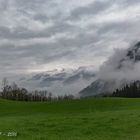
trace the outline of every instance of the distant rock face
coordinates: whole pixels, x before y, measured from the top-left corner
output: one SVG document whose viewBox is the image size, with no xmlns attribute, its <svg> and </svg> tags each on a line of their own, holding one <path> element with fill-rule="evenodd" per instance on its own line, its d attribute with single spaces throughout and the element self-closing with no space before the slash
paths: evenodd
<svg viewBox="0 0 140 140">
<path fill-rule="evenodd" d="M 119 68 L 123 67 L 122 66 L 122 63 L 129 60 L 134 62 L 135 63 L 139 61 L 140 61 L 140 42 L 138 42 L 135 46 L 130 48 L 130 49 L 127 50 L 126 56 L 123 56 L 125 57 L 121 59 L 119 65 L 118 69 Z"/>
<path fill-rule="evenodd" d="M 89 86 L 84 89 L 80 92 L 79 93 L 82 97 L 93 96 L 99 94 L 103 92 L 105 93 L 109 91 L 110 93 L 111 89 L 111 86 L 109 85 L 114 84 L 114 81 L 110 81 L 108 82 L 101 80 L 97 80 L 95 81 Z"/>
<path fill-rule="evenodd" d="M 130 47 L 130 49 L 127 54 L 127 55 L 129 58 L 134 60 L 135 62 L 140 61 L 140 42 L 139 42 L 131 49 Z"/>
<path fill-rule="evenodd" d="M 95 81 L 92 83 L 92 84 L 81 91 L 79 93 L 81 97 L 87 97 L 94 96 L 102 94 L 110 94 L 116 89 L 114 88 L 120 87 L 120 88 L 124 86 L 126 83 L 127 85 L 127 81 L 125 80 L 120 81 L 119 85 L 118 82 L 115 80 L 104 81 L 99 79 Z"/>
<path fill-rule="evenodd" d="M 98 78 L 99 77 L 96 81 L 92 82 L 92 84 L 85 88 L 81 91 L 79 93 L 80 96 L 83 97 L 93 96 L 104 93 L 110 94 L 111 93 L 117 88 L 121 88 L 122 87 L 127 83 L 129 83 L 136 80 L 140 80 L 140 58 L 140 42 L 137 43 L 137 44 L 130 48 L 125 50 L 124 49 L 122 53 L 117 53 L 108 60 L 101 69 L 98 74 Z"/>
</svg>

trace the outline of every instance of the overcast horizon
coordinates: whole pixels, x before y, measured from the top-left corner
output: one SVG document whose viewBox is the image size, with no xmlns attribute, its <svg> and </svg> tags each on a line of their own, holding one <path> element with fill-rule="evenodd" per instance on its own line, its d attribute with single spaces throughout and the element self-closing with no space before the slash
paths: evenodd
<svg viewBox="0 0 140 140">
<path fill-rule="evenodd" d="M 111 56 L 116 48 L 126 48 L 130 46 L 130 44 L 139 40 L 140 32 L 139 24 L 140 22 L 140 0 L 134 0 L 133 1 L 127 0 L 115 0 L 117 1 L 109 0 L 72 0 L 70 1 L 62 0 L 0 0 L 0 70 L 0 77 L 4 77 L 8 75 L 12 76 L 16 74 L 26 74 L 34 72 L 39 72 L 57 69 L 77 68 L 83 66 L 88 66 L 93 65 L 96 71 L 102 64 L 105 61 Z"/>
</svg>

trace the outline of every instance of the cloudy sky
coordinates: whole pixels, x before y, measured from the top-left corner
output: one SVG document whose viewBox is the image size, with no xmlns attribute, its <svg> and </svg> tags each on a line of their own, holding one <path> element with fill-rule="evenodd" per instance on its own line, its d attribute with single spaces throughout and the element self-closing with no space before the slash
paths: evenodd
<svg viewBox="0 0 140 140">
<path fill-rule="evenodd" d="M 56 68 L 76 68 L 80 66 L 87 66 L 92 65 L 97 69 L 113 52 L 115 48 L 124 48 L 128 47 L 130 43 L 139 40 L 140 34 L 140 0 L 69 0 L 0 0 L 0 76 L 4 77 L 4 76 L 8 75 L 24 73 L 37 72 L 55 69 Z"/>
</svg>

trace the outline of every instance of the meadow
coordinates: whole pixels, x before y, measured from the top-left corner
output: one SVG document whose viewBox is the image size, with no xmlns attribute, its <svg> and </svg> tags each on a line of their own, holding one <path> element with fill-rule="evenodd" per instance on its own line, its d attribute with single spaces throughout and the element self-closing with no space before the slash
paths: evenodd
<svg viewBox="0 0 140 140">
<path fill-rule="evenodd" d="M 24 102 L 14 101 L 0 100 L 0 140 L 125 140 L 140 140 L 140 99 L 136 98 L 135 99 L 125 98 L 95 98 L 91 99 L 85 99 L 68 101 L 48 102 Z M 15 132 L 17 134 L 14 136 Z"/>
</svg>

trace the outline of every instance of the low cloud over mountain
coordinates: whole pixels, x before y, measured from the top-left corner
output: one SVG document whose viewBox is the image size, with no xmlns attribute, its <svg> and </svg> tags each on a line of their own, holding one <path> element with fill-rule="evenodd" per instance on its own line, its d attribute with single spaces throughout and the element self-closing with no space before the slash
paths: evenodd
<svg viewBox="0 0 140 140">
<path fill-rule="evenodd" d="M 95 79 L 95 76 L 94 67 L 92 66 L 88 67 L 80 67 L 77 69 L 66 69 L 58 70 L 56 69 L 52 71 L 48 71 L 41 73 L 30 75 L 31 76 L 21 78 L 19 84 L 25 87 L 26 87 L 31 90 L 40 89 L 45 89 L 51 91 L 53 94 L 58 95 L 68 94 L 72 94 L 76 95 L 77 93 L 88 85 Z"/>
<path fill-rule="evenodd" d="M 113 56 L 109 58 L 109 60 L 102 65 L 97 75 L 98 79 L 95 81 L 89 86 L 80 92 L 80 95 L 83 96 L 90 96 L 103 93 L 109 93 L 116 89 L 117 88 L 119 88 L 123 86 L 127 83 L 137 80 L 140 80 L 140 43 L 139 41 L 136 45 L 132 46 L 127 49 L 123 50 L 115 50 L 115 52 Z"/>
</svg>

